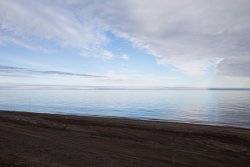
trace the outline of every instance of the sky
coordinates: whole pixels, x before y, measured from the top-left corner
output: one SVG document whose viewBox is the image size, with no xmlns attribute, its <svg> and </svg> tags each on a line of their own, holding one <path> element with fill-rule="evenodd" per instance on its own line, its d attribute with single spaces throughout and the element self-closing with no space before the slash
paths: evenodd
<svg viewBox="0 0 250 167">
<path fill-rule="evenodd" d="M 0 86 L 5 87 L 13 85 L 25 86 L 44 85 L 87 86 L 122 87 L 136 87 L 140 88 L 151 87 L 163 87 L 234 88 L 250 88 L 250 0 L 244 0 L 160 0 L 36 0 L 0 0 Z"/>
</svg>

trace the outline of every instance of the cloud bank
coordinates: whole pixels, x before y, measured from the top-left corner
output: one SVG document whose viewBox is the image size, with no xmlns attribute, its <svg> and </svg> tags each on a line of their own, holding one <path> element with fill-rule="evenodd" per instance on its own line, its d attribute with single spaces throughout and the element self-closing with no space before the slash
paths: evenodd
<svg viewBox="0 0 250 167">
<path fill-rule="evenodd" d="M 11 76 L 18 77 L 16 76 L 23 77 L 27 77 L 34 74 L 39 75 L 50 75 L 67 76 L 75 76 L 79 77 L 94 78 L 108 78 L 105 76 L 93 75 L 87 74 L 73 73 L 61 71 L 44 71 L 34 70 L 26 68 L 15 67 L 9 66 L 1 66 L 0 64 L 0 75 L 3 76 Z"/>
<path fill-rule="evenodd" d="M 173 1 L 167 0 L 118 0 L 99 1 L 95 0 L 58 0 L 54 1 L 50 0 L 39 1 L 17 0 L 0 0 L 0 31 L 1 35 L 0 44 L 11 43 L 30 49 L 35 49 L 42 44 L 50 42 L 61 47 L 70 47 L 78 49 L 85 55 L 105 57 L 108 59 L 113 57 L 113 54 L 105 48 L 106 45 L 110 39 L 107 34 L 111 32 L 117 36 L 130 41 L 135 47 L 143 49 L 156 58 L 160 64 L 170 65 L 186 74 L 193 75 L 201 75 L 205 74 L 211 65 L 217 65 L 217 75 L 249 77 L 250 73 L 249 65 L 250 61 L 250 0 L 239 0 L 235 1 L 229 0 L 177 0 Z"/>
</svg>

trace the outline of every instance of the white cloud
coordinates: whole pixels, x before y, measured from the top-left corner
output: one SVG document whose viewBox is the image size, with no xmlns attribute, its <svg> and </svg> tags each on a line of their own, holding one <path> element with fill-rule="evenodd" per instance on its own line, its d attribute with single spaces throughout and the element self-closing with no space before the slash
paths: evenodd
<svg viewBox="0 0 250 167">
<path fill-rule="evenodd" d="M 120 57 L 125 61 L 127 61 L 129 59 L 128 55 L 124 54 Z"/>
<path fill-rule="evenodd" d="M 178 0 L 174 1 L 166 0 L 165 1 L 159 0 L 152 1 L 148 0 L 124 0 L 118 1 L 112 0 L 105 3 L 96 1 L 90 5 L 91 12 L 98 13 L 103 22 L 116 34 L 129 40 L 137 47 L 147 48 L 145 49 L 157 58 L 159 62 L 170 62 L 178 69 L 185 73 L 194 74 L 203 74 L 208 68 L 210 60 L 221 59 L 225 60 L 218 64 L 218 72 L 220 73 L 220 66 L 228 65 L 232 70 L 227 70 L 226 75 L 232 75 L 233 67 L 228 64 L 221 64 L 228 60 L 239 61 L 238 63 L 244 66 L 248 64 L 242 63 L 241 59 L 247 59 L 250 55 L 250 50 L 249 46 L 250 42 L 250 1 L 246 0 L 231 1 L 225 0 L 214 0 L 210 1 L 202 0 Z M 249 68 L 241 68 L 242 73 L 250 73 Z"/>
<path fill-rule="evenodd" d="M 250 77 L 250 57 L 243 58 L 239 57 L 241 58 L 234 58 L 226 59 L 221 62 L 219 67 L 218 68 L 218 75 L 233 76 Z"/>
<path fill-rule="evenodd" d="M 19 47 L 22 47 L 30 50 L 34 50 L 49 51 L 46 49 L 41 47 L 37 44 L 36 44 L 31 41 L 23 39 L 17 38 L 19 37 L 5 35 L 0 33 L 1 37 L 0 41 L 0 45 L 11 44 L 13 44 Z"/>
<path fill-rule="evenodd" d="M 104 60 L 110 60 L 115 58 L 114 54 L 108 50 L 104 49 L 92 50 L 85 50 L 87 49 L 83 50 L 82 51 L 80 54 L 81 56 L 88 57 L 100 58 Z"/>
<path fill-rule="evenodd" d="M 202 75 L 207 71 L 213 60 L 224 59 L 220 62 L 214 61 L 214 64 L 218 64 L 218 74 L 225 75 L 249 76 L 250 71 L 248 67 L 250 54 L 250 0 L 239 0 L 235 1 L 229 0 L 177 0 L 173 1 L 167 0 L 110 0 L 106 1 L 72 0 L 60 0 L 54 1 L 50 0 L 40 1 L 14 0 L 0 0 L 0 30 L 11 37 L 17 37 L 21 40 L 25 41 L 35 41 L 39 39 L 39 43 L 42 41 L 51 41 L 62 47 L 72 47 L 80 50 L 86 55 L 99 56 L 105 59 L 109 59 L 113 57 L 112 53 L 104 48 L 108 40 L 106 32 L 110 31 L 119 36 L 127 39 L 136 47 L 143 48 L 149 53 L 156 57 L 161 64 L 170 63 L 178 70 L 191 75 Z"/>
<path fill-rule="evenodd" d="M 66 5 L 62 3 L 57 3 L 57 1 L 51 1 L 47 0 L 43 1 L 14 0 L 13 0 L 0 0 L 0 31 L 5 34 L 5 38 L 7 42 L 11 42 L 16 45 L 26 47 L 24 48 L 34 49 L 35 47 L 27 44 L 27 43 L 31 44 L 32 43 L 38 46 L 47 42 L 52 42 L 57 45 L 63 47 L 70 47 L 75 48 L 81 50 L 85 49 L 90 50 L 98 50 L 98 48 L 104 47 L 106 40 L 107 40 L 102 27 L 98 25 L 93 18 L 88 18 L 80 16 L 80 11 L 73 9 Z"/>
</svg>

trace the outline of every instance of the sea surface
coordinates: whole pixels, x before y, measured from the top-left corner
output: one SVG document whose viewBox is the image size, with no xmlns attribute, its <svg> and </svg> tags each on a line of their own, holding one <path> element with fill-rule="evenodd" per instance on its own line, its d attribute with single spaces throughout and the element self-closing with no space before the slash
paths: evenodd
<svg viewBox="0 0 250 167">
<path fill-rule="evenodd" d="M 250 91 L 238 90 L 0 90 L 0 110 L 9 110 L 24 111 L 44 113 L 50 113 L 76 115 L 86 115 L 112 117 L 123 117 L 135 119 L 158 120 L 183 122 L 203 124 L 207 124 L 250 128 Z"/>
</svg>

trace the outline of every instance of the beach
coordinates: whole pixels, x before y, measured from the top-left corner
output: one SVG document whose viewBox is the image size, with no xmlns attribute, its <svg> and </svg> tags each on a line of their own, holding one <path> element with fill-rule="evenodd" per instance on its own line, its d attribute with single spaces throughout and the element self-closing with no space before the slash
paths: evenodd
<svg viewBox="0 0 250 167">
<path fill-rule="evenodd" d="M 122 118 L 110 118 L 83 116 L 61 115 L 24 112 L 4 111 L 0 111 L 0 167 L 24 167 L 28 166 L 37 167 L 43 166 L 54 167 L 135 167 L 149 167 L 153 166 L 158 167 L 221 167 L 246 167 L 250 165 L 250 129 L 231 127 L 214 126 L 183 123 L 137 120 Z"/>
</svg>

